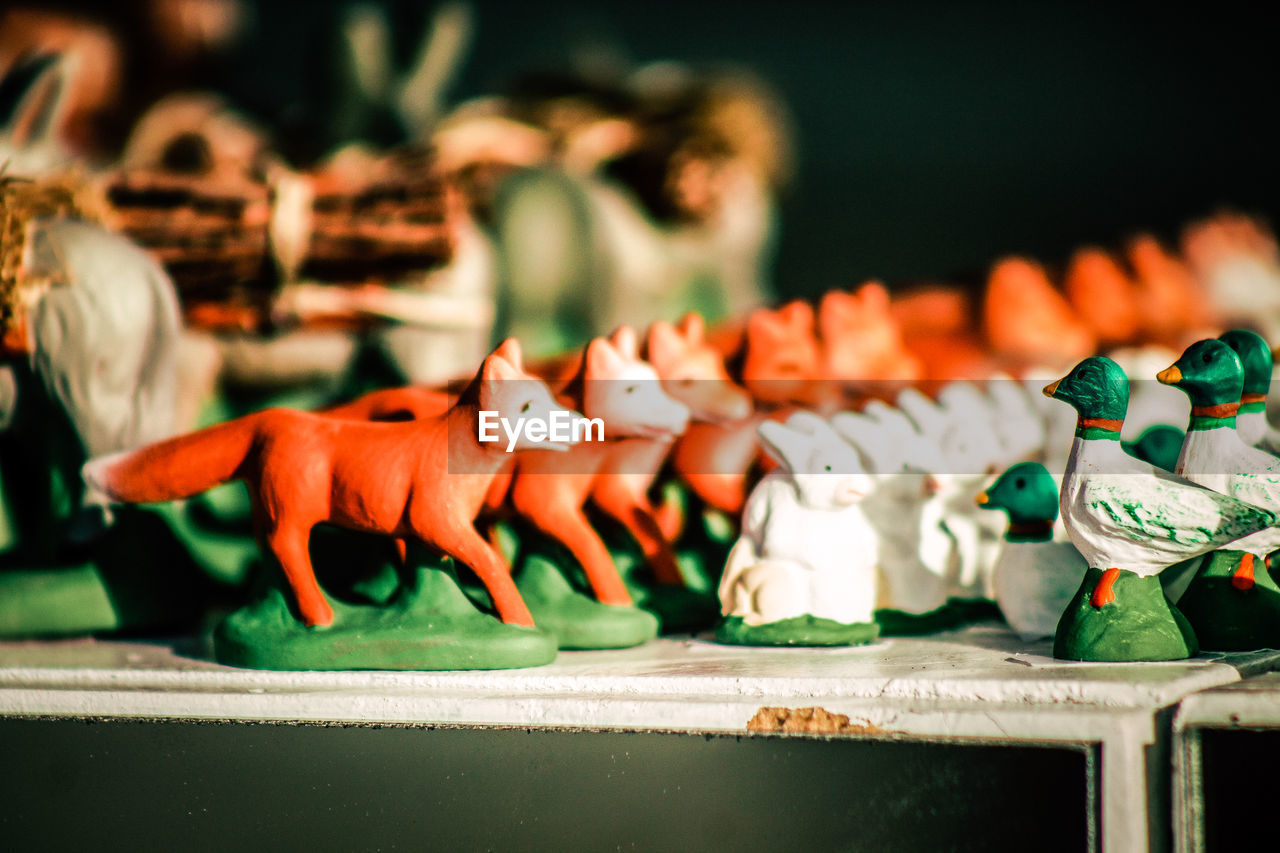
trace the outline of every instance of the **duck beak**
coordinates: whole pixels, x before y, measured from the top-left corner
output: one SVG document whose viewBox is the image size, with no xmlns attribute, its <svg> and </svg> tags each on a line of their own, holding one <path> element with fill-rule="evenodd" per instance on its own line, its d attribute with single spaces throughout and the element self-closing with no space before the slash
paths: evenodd
<svg viewBox="0 0 1280 853">
<path fill-rule="evenodd" d="M 978 494 L 975 498 L 975 505 L 982 506 L 988 503 L 990 499 L 988 493 L 984 491 Z"/>
<path fill-rule="evenodd" d="M 1176 364 L 1161 371 L 1157 374 L 1157 380 L 1163 384 L 1170 385 L 1176 385 L 1180 383 L 1183 377 L 1181 372 Z"/>
<path fill-rule="evenodd" d="M 1058 379 L 1043 388 L 1042 391 L 1045 396 L 1051 398 L 1055 396 L 1058 387 L 1062 380 L 1063 379 Z"/>
</svg>

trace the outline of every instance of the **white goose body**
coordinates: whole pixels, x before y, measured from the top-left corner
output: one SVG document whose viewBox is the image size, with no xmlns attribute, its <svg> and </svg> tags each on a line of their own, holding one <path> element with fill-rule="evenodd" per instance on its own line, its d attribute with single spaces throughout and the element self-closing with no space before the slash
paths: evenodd
<svg viewBox="0 0 1280 853">
<path fill-rule="evenodd" d="M 1266 452 L 1275 456 L 1280 456 L 1280 431 L 1271 426 L 1264 411 L 1241 412 L 1236 415 L 1236 431 L 1241 441 L 1246 445 Z"/>
<path fill-rule="evenodd" d="M 1224 546 L 1263 527 L 1268 519 L 1254 507 L 1232 497 L 1208 489 L 1124 454 L 1118 440 L 1075 438 L 1060 494 L 1060 511 L 1070 539 L 1091 568 L 1119 568 L 1146 578 L 1157 574 L 1173 564 Z"/>
<path fill-rule="evenodd" d="M 1184 440 L 1176 473 L 1198 484 L 1270 511 L 1280 513 L 1280 459 L 1245 442 L 1235 429 L 1226 426 L 1209 429 L 1191 429 Z M 1262 559 L 1280 546 L 1280 527 L 1270 527 L 1234 542 L 1232 548 L 1249 552 Z"/>
</svg>

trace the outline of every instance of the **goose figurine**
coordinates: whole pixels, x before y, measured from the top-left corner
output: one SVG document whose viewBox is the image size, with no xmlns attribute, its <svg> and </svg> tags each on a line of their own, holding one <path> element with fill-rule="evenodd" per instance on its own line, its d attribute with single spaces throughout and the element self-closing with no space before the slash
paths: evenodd
<svg viewBox="0 0 1280 853">
<path fill-rule="evenodd" d="M 1192 627 L 1163 594 L 1159 574 L 1170 565 L 1220 547 L 1271 525 L 1275 520 L 1273 513 L 1199 485 L 1125 454 L 1119 440 L 1128 404 L 1129 382 L 1121 368 L 1109 358 L 1094 355 L 1081 361 L 1068 375 L 1043 388 L 1046 395 L 1070 404 L 1077 412 L 1077 426 L 1060 493 L 1059 507 L 1068 536 L 1089 565 L 1085 578 L 1060 620 L 1055 636 L 1054 655 L 1059 658 L 1094 661 L 1174 660 L 1197 654 L 1198 646 Z"/>
<path fill-rule="evenodd" d="M 1060 618 L 1089 567 L 1074 545 L 1055 537 L 1055 522 L 1059 515 L 1057 482 L 1040 462 L 1024 462 L 1012 466 L 975 500 L 983 509 L 1000 510 L 1006 513 L 1009 522 L 994 572 L 994 586 L 996 601 L 1008 624 L 1026 641 L 1054 635 Z"/>
<path fill-rule="evenodd" d="M 1264 450 L 1274 455 L 1280 455 L 1280 431 L 1270 426 L 1266 414 L 1267 402 L 1273 367 L 1273 357 L 1270 347 L 1262 336 L 1249 330 L 1235 329 L 1220 335 L 1218 339 L 1227 344 L 1238 356 L 1243 366 L 1243 388 L 1236 420 L 1236 428 L 1239 436 L 1245 444 Z"/>
<path fill-rule="evenodd" d="M 1202 485 L 1273 512 L 1280 511 L 1280 458 L 1248 445 L 1237 431 L 1236 419 L 1244 384 L 1245 369 L 1234 349 L 1222 340 L 1210 339 L 1193 343 L 1173 365 L 1158 374 L 1159 381 L 1186 392 L 1192 404 L 1189 428 L 1179 456 L 1176 473 Z M 1268 554 L 1280 547 L 1280 527 L 1270 527 L 1234 542 L 1230 547 L 1207 556 L 1179 601 L 1179 608 L 1191 623 L 1203 648 L 1224 651 L 1280 648 L 1280 591 L 1265 568 Z"/>
</svg>

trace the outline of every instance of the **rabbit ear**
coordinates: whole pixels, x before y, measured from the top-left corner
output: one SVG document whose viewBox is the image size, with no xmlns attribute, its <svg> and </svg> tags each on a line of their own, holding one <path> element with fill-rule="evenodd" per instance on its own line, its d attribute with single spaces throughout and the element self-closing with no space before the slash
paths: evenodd
<svg viewBox="0 0 1280 853">
<path fill-rule="evenodd" d="M 826 421 L 820 416 L 815 413 L 804 410 L 798 410 L 790 415 L 784 423 L 789 429 L 809 435 L 817 435 L 828 429 Z"/>
<path fill-rule="evenodd" d="M 758 426 L 758 436 L 765 451 L 789 472 L 802 470 L 805 458 L 812 450 L 814 441 L 812 436 L 790 429 L 786 425 L 772 421 L 765 421 Z"/>
<path fill-rule="evenodd" d="M 923 393 L 913 388 L 906 388 L 901 391 L 896 401 L 899 407 L 912 421 L 920 433 L 930 435 L 940 432 L 944 426 L 944 414 L 940 408 Z"/>
<path fill-rule="evenodd" d="M 17 148 L 34 148 L 46 142 L 55 142 L 70 109 L 72 81 L 80 65 L 79 58 L 74 50 L 52 58 L 42 57 L 32 63 L 48 63 L 39 70 L 12 112 L 4 130 L 8 132 L 11 144 Z"/>
</svg>

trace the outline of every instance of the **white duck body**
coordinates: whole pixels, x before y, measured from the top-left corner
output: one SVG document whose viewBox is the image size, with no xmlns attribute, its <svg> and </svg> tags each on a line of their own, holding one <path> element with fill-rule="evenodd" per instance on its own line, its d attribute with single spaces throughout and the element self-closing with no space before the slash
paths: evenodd
<svg viewBox="0 0 1280 853">
<path fill-rule="evenodd" d="M 872 622 L 877 595 L 878 536 L 859 505 L 872 486 L 855 451 L 842 440 L 826 422 L 809 413 L 794 415 L 785 425 L 766 421 L 760 428 L 761 443 L 782 465 L 763 478 L 749 496 L 743 515 L 742 533 L 729 555 L 719 589 L 723 615 L 741 617 L 746 625 L 757 626 L 806 615 L 846 624 Z"/>
<path fill-rule="evenodd" d="M 1228 426 L 1209 429 L 1191 429 L 1184 440 L 1176 472 L 1191 481 L 1258 507 L 1280 513 L 1280 458 L 1246 444 L 1236 430 Z M 1270 527 L 1232 543 L 1232 548 L 1249 552 L 1259 559 L 1264 559 L 1280 546 L 1280 527 Z"/>
<path fill-rule="evenodd" d="M 1071 540 L 1091 568 L 1119 568 L 1147 578 L 1178 562 L 1220 548 L 1261 528 L 1256 513 L 1240 501 L 1151 466 L 1124 453 L 1118 440 L 1075 438 L 1060 495 L 1060 511 Z"/>
<path fill-rule="evenodd" d="M 1246 412 L 1242 410 L 1236 417 L 1236 431 L 1241 441 L 1248 446 L 1264 451 L 1275 456 L 1280 454 L 1280 431 L 1271 426 L 1264 411 L 1252 411 Z"/>
<path fill-rule="evenodd" d="M 1046 541 L 1004 542 L 994 572 L 995 599 L 1008 624 L 1026 641 L 1054 635 L 1058 622 L 1080 585 L 1088 566 L 1078 550 L 1070 541 Z"/>
<path fill-rule="evenodd" d="M 862 504 L 866 517 L 879 536 L 880 606 L 918 615 L 934 610 L 946 604 L 948 588 L 943 571 L 953 543 L 942 526 L 942 507 L 933 487 L 933 474 L 944 467 L 937 449 L 916 432 L 912 424 L 900 411 L 878 403 L 868 407 L 868 414 L 840 413 L 832 417 L 832 426 L 859 451 L 875 487 Z"/>
</svg>

